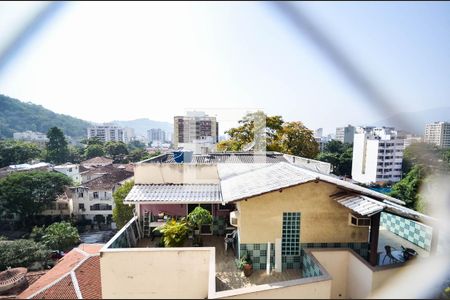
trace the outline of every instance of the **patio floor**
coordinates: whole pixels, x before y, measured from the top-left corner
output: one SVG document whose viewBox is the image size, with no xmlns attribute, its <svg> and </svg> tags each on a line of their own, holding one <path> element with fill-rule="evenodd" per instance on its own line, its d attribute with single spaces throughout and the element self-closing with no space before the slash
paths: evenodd
<svg viewBox="0 0 450 300">
<path fill-rule="evenodd" d="M 379 255 L 379 260 L 378 265 L 384 265 L 391 264 L 388 258 L 384 259 L 385 253 L 385 245 L 389 245 L 397 250 L 401 250 L 401 246 L 408 248 L 414 249 L 418 254 L 417 258 L 421 259 L 430 256 L 430 253 L 424 249 L 395 234 L 390 231 L 381 225 L 379 229 L 379 234 L 378 247 L 377 251 Z"/>
<path fill-rule="evenodd" d="M 236 257 L 231 247 L 226 252 L 224 246 L 224 236 L 203 235 L 202 239 L 205 247 L 215 247 L 216 269 L 216 291 L 220 291 L 240 288 L 263 284 L 267 284 L 290 280 L 299 279 L 301 278 L 301 274 L 300 270 L 286 270 L 280 273 L 272 272 L 269 276 L 265 270 L 254 270 L 250 277 L 245 277 L 242 271 L 237 268 L 235 261 Z M 160 237 L 155 237 L 153 241 L 149 238 L 145 238 L 138 241 L 137 247 L 158 247 Z M 187 240 L 184 245 L 184 247 L 190 247 L 192 240 Z"/>
</svg>

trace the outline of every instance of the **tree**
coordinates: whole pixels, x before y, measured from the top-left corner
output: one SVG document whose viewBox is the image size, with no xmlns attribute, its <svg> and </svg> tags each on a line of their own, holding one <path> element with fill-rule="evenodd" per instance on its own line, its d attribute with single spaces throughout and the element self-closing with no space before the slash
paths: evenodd
<svg viewBox="0 0 450 300">
<path fill-rule="evenodd" d="M 80 241 L 80 237 L 76 227 L 74 227 L 68 222 L 64 222 L 54 223 L 45 228 L 44 233 L 42 237 L 42 241 L 49 249 L 63 251 L 67 250 L 77 245 Z"/>
<path fill-rule="evenodd" d="M 99 145 L 103 146 L 104 144 L 104 143 L 99 137 L 95 136 L 88 139 L 84 139 L 79 142 L 87 146 L 94 145 Z"/>
<path fill-rule="evenodd" d="M 307 128 L 300 122 L 288 122 L 283 124 L 282 130 L 278 130 L 278 138 L 274 139 L 274 143 L 280 143 L 281 152 L 288 154 L 309 158 L 315 158 L 319 152 L 319 146 L 315 139 L 312 131 Z M 275 146 L 275 150 L 277 150 Z"/>
<path fill-rule="evenodd" d="M 63 194 L 65 186 L 71 185 L 72 181 L 69 177 L 63 174 L 56 172 L 35 171 L 33 172 L 21 172 L 13 173 L 4 178 L 0 179 L 0 206 L 6 211 L 10 213 L 15 213 L 19 215 L 24 225 L 32 221 L 36 215 L 40 213 L 51 203 L 56 200 L 57 196 Z"/>
<path fill-rule="evenodd" d="M 249 113 L 239 121 L 240 127 L 232 128 L 226 132 L 230 137 L 229 139 L 218 143 L 217 148 L 220 151 L 242 151 L 248 146 L 253 145 L 253 149 L 258 150 L 279 151 L 295 155 L 299 155 L 311 158 L 315 157 L 318 151 L 318 145 L 313 137 L 313 133 L 300 122 L 284 122 L 281 116 L 268 116 L 261 111 Z"/>
<path fill-rule="evenodd" d="M 129 142 L 127 146 L 130 152 L 137 149 L 145 149 L 146 147 L 146 145 L 142 142 L 138 140 L 134 140 L 130 142 Z"/>
<path fill-rule="evenodd" d="M 70 146 L 68 147 L 69 151 L 69 158 L 68 160 L 73 163 L 80 163 L 83 159 L 84 149 L 81 147 Z"/>
<path fill-rule="evenodd" d="M 114 192 L 113 196 L 115 205 L 113 209 L 113 219 L 118 229 L 122 228 L 133 216 L 133 207 L 125 204 L 123 202 L 125 198 L 131 190 L 134 185 L 134 181 L 127 181 Z"/>
<path fill-rule="evenodd" d="M 404 201 L 407 207 L 416 210 L 420 209 L 423 213 L 424 208 L 424 204 L 420 202 L 423 200 L 419 194 L 419 189 L 425 177 L 426 173 L 424 167 L 420 165 L 415 165 L 403 179 L 395 184 L 394 185 L 389 195 L 393 197 Z"/>
<path fill-rule="evenodd" d="M 50 252 L 43 244 L 34 242 L 33 240 L 28 240 L 20 239 L 22 240 L 6 241 L 0 241 L 0 272 L 10 267 L 28 267 L 35 262 L 45 263 Z"/>
<path fill-rule="evenodd" d="M 350 176 L 351 174 L 353 153 L 352 145 L 347 143 L 343 143 L 337 140 L 333 140 L 325 144 L 324 151 L 318 154 L 316 159 L 322 161 L 330 163 L 333 167 L 333 173 L 340 176 Z"/>
<path fill-rule="evenodd" d="M 123 161 L 123 160 L 128 153 L 128 150 L 126 144 L 122 142 L 118 142 L 110 141 L 104 145 L 104 150 L 114 161 L 119 162 Z"/>
<path fill-rule="evenodd" d="M 0 168 L 11 165 L 18 164 L 29 163 L 32 159 L 36 159 L 41 157 L 42 153 L 42 149 L 35 144 L 27 142 L 9 140 L 7 141 L 0 141 Z"/>
<path fill-rule="evenodd" d="M 88 159 L 100 156 L 104 156 L 105 154 L 105 152 L 103 146 L 98 144 L 93 144 L 86 147 L 84 153 L 85 159 Z"/>
<path fill-rule="evenodd" d="M 261 111 L 246 114 L 239 122 L 240 127 L 232 128 L 225 132 L 230 136 L 229 141 L 217 143 L 219 151 L 241 151 L 246 146 L 255 143 L 254 149 L 260 149 L 265 146 L 267 150 L 272 146 L 278 130 L 281 130 L 283 121 L 281 116 L 268 116 Z"/>
<path fill-rule="evenodd" d="M 59 164 L 67 162 L 69 158 L 69 153 L 68 144 L 66 140 L 62 131 L 57 127 L 53 127 L 48 130 L 47 136 L 49 140 L 47 143 L 46 148 L 47 161 L 55 164 Z"/>
</svg>

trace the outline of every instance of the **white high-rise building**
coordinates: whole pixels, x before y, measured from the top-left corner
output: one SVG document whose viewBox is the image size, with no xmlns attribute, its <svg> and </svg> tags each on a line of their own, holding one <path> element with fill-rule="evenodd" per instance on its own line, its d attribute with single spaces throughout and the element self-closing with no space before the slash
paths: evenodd
<svg viewBox="0 0 450 300">
<path fill-rule="evenodd" d="M 128 143 L 134 140 L 136 136 L 135 133 L 134 129 L 129 127 L 125 127 L 126 128 L 123 128 L 124 143 Z"/>
<path fill-rule="evenodd" d="M 424 141 L 427 143 L 433 144 L 441 148 L 450 148 L 450 123 L 448 122 L 435 122 L 430 124 L 426 124 Z"/>
<path fill-rule="evenodd" d="M 100 138 L 103 142 L 114 141 L 118 141 L 127 142 L 124 133 L 124 129 L 121 127 L 117 125 L 111 124 L 105 124 L 101 125 L 96 125 L 88 128 L 87 131 L 87 135 L 88 139 L 91 138 L 96 137 Z"/>
<path fill-rule="evenodd" d="M 335 140 L 341 141 L 343 143 L 353 143 L 354 136 L 355 132 L 355 127 L 351 125 L 349 125 L 345 127 L 340 127 L 336 128 L 336 133 Z"/>
<path fill-rule="evenodd" d="M 166 132 L 163 130 L 159 128 L 154 128 L 147 131 L 148 137 L 148 139 L 150 143 L 156 141 L 162 143 L 164 143 L 166 140 Z"/>
<path fill-rule="evenodd" d="M 378 128 L 368 127 L 366 128 L 358 128 L 354 134 L 353 149 L 352 176 L 353 180 L 366 184 L 378 182 L 396 182 L 401 179 L 402 171 L 402 163 L 404 147 L 404 140 L 398 137 L 394 128 L 390 127 L 384 127 Z"/>
<path fill-rule="evenodd" d="M 174 132 L 173 136 L 174 148 L 182 147 L 186 149 L 196 149 L 200 148 L 201 150 L 199 154 L 215 150 L 215 146 L 218 141 L 218 123 L 215 117 L 208 116 L 203 112 L 193 111 L 195 112 L 188 112 L 186 116 L 174 116 Z M 196 150 L 192 150 L 197 152 Z"/>
</svg>

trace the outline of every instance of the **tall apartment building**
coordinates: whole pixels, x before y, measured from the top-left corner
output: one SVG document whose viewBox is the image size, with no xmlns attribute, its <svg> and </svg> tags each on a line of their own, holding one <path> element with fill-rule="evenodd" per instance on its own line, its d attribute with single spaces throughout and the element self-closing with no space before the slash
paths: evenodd
<svg viewBox="0 0 450 300">
<path fill-rule="evenodd" d="M 341 141 L 343 143 L 348 143 L 352 144 L 353 142 L 355 131 L 355 127 L 351 125 L 349 125 L 345 127 L 337 127 L 336 129 L 336 133 L 335 140 Z"/>
<path fill-rule="evenodd" d="M 87 135 L 88 139 L 91 138 L 96 137 L 100 138 L 103 142 L 114 141 L 118 141 L 127 142 L 124 133 L 124 129 L 121 127 L 117 125 L 111 124 L 104 124 L 102 125 L 97 125 L 87 128 Z"/>
<path fill-rule="evenodd" d="M 133 128 L 125 127 L 126 128 L 123 128 L 124 143 L 128 143 L 134 140 L 136 136 Z"/>
<path fill-rule="evenodd" d="M 148 139 L 149 142 L 151 143 L 155 141 L 161 142 L 162 143 L 166 141 L 166 132 L 163 130 L 159 128 L 154 128 L 147 131 Z"/>
<path fill-rule="evenodd" d="M 193 150 L 200 148 L 202 152 L 207 151 L 213 151 L 216 143 L 218 142 L 218 123 L 215 117 L 208 116 L 203 112 L 193 111 L 195 112 L 188 112 L 186 116 L 174 116 L 174 131 L 173 138 L 174 148 L 182 147 Z M 202 145 L 201 148 L 197 146 Z"/>
<path fill-rule="evenodd" d="M 383 127 L 379 128 L 358 128 L 354 135 L 353 150 L 352 176 L 353 180 L 363 183 L 385 182 L 389 181 L 396 182 L 401 179 L 402 171 L 402 163 L 404 147 L 404 140 L 397 135 L 397 131 L 391 127 Z"/>
<path fill-rule="evenodd" d="M 450 148 L 450 123 L 448 122 L 435 122 L 430 124 L 426 124 L 424 141 L 427 143 L 433 144 L 441 148 Z"/>
</svg>

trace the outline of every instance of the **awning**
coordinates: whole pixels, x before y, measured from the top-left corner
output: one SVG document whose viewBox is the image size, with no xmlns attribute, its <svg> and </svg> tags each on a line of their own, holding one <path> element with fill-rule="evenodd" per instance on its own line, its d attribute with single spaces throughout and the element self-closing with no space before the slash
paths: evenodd
<svg viewBox="0 0 450 300">
<path fill-rule="evenodd" d="M 124 203 L 132 204 L 137 203 L 162 204 L 199 204 L 203 203 L 207 204 L 222 203 L 222 199 L 220 189 L 220 185 L 216 184 L 136 184 L 132 189 L 124 200 Z"/>
<path fill-rule="evenodd" d="M 332 196 L 332 200 L 333 199 L 342 205 L 350 209 L 356 213 L 363 216 L 371 216 L 384 210 L 386 205 L 379 201 L 372 199 L 369 197 L 361 195 L 349 194 L 339 194 Z"/>
</svg>

